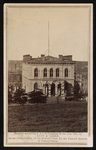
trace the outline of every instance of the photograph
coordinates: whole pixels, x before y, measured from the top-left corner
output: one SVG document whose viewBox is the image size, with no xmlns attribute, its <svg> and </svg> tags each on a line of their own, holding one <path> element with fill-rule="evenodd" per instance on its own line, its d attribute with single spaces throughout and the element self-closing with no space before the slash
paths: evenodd
<svg viewBox="0 0 96 150">
<path fill-rule="evenodd" d="M 4 132 L 5 130 L 6 142 L 8 133 L 14 135 L 17 133 L 21 134 L 25 133 L 26 134 L 30 133 L 37 134 L 35 133 L 48 134 L 65 133 L 66 135 L 72 133 L 72 137 L 77 133 L 83 136 L 83 133 L 87 135 L 85 140 L 88 146 L 88 141 L 87 137 L 92 137 L 92 105 L 93 101 L 92 92 L 92 76 L 91 72 L 92 68 L 92 4 L 47 4 L 4 4 L 4 57 L 6 65 L 4 72 L 5 76 L 4 80 L 5 84 L 5 94 L 4 105 L 5 125 Z M 92 140 L 90 141 L 91 145 L 92 145 Z"/>
</svg>

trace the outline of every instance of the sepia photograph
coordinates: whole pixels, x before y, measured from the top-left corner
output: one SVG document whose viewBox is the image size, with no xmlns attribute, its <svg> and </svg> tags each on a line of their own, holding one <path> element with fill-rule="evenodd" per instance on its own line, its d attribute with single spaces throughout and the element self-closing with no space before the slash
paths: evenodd
<svg viewBox="0 0 96 150">
<path fill-rule="evenodd" d="M 17 133 L 21 135 L 17 140 L 20 138 L 22 139 L 20 143 L 19 139 L 19 144 L 25 143 L 22 138 L 30 133 L 34 134 L 34 138 L 34 139 L 42 137 L 37 141 L 37 145 L 39 144 L 43 145 L 45 140 L 52 146 L 52 137 L 54 137 L 53 142 L 55 146 L 58 142 L 57 135 L 58 132 L 58 137 L 64 133 L 67 138 L 67 133 L 70 138 L 66 139 L 72 142 L 73 146 L 77 145 L 85 145 L 82 142 L 84 140 L 86 148 L 90 144 L 92 147 L 92 108 L 93 104 L 92 91 L 92 4 L 31 4 L 33 5 L 25 4 L 4 4 L 4 9 L 4 62 L 6 66 L 4 70 L 5 77 L 4 80 L 5 84 L 4 99 L 4 133 L 6 146 L 8 143 L 7 139 L 11 140 L 10 145 L 13 139 L 17 137 Z M 42 144 L 42 139 L 46 134 L 48 139 L 44 139 Z M 26 144 L 32 144 L 32 140 Z M 75 142 L 74 141 L 76 137 L 76 140 L 81 142 Z M 68 141 L 64 144 L 68 146 Z M 77 139 L 78 135 L 83 138 L 79 138 Z M 89 144 L 88 142 L 91 136 L 91 139 Z M 60 143 L 63 145 L 64 141 Z M 36 133 L 39 137 L 35 136 Z M 49 134 L 53 134 L 50 137 Z M 64 138 L 62 135 L 62 141 Z M 73 142 L 71 138 L 71 137 L 73 137 Z M 49 142 L 51 137 L 51 143 Z M 86 137 L 83 139 L 84 135 Z M 69 145 L 71 145 L 69 141 Z M 18 141 L 17 144 L 18 147 Z"/>
</svg>

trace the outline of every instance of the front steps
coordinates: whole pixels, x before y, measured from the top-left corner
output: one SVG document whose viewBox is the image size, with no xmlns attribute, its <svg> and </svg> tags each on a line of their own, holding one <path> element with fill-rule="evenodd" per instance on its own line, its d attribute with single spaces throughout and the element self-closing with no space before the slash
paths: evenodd
<svg viewBox="0 0 96 150">
<path fill-rule="evenodd" d="M 56 96 L 52 96 L 48 98 L 47 99 L 47 103 L 60 103 L 65 101 L 66 100 L 62 99 L 61 95 L 58 99 Z"/>
<path fill-rule="evenodd" d="M 57 98 L 54 96 L 49 97 L 47 99 L 47 103 L 57 103 Z"/>
</svg>

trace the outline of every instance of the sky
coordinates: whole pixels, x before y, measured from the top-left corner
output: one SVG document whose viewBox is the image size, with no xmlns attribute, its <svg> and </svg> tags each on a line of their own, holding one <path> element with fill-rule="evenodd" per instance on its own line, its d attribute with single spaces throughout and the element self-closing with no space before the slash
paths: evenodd
<svg viewBox="0 0 96 150">
<path fill-rule="evenodd" d="M 23 59 L 23 55 L 29 54 L 33 57 L 37 57 L 41 55 L 42 54 L 48 55 L 48 48 L 49 50 L 49 55 L 53 56 L 58 57 L 59 54 L 64 55 L 73 55 L 73 60 L 83 61 L 87 61 L 89 56 L 89 44 L 90 20 L 89 21 L 90 15 L 90 11 L 89 7 L 71 7 L 73 6 L 67 7 L 55 7 L 34 7 L 36 6 L 24 7 L 20 6 L 15 7 L 11 6 L 12 7 L 7 7 L 6 24 L 6 35 L 7 54 L 8 60 L 21 60 Z M 49 49 L 48 46 L 48 21 L 49 23 Z"/>
</svg>

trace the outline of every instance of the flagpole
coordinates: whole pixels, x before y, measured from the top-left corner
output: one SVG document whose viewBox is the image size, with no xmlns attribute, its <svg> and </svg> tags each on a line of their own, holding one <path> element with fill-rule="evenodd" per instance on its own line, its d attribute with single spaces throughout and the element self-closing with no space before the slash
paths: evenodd
<svg viewBox="0 0 96 150">
<path fill-rule="evenodd" d="M 49 33 L 49 20 L 48 22 L 48 56 L 49 56 L 50 44 Z"/>
</svg>

